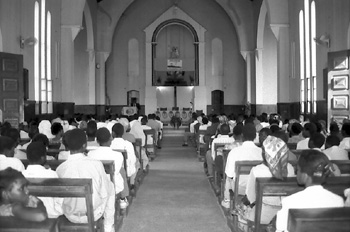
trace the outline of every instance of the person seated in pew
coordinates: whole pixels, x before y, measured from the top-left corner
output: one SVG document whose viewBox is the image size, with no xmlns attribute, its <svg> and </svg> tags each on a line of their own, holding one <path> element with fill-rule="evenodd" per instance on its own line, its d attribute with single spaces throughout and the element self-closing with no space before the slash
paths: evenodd
<svg viewBox="0 0 350 232">
<path fill-rule="evenodd" d="M 59 152 L 58 156 L 58 160 L 67 160 L 70 155 L 70 150 L 69 152 L 68 144 L 67 139 L 68 141 L 69 134 L 71 130 L 66 131 L 63 135 L 62 139 L 62 143 L 65 147 L 65 150 Z"/>
<path fill-rule="evenodd" d="M 135 115 L 131 116 L 130 119 L 130 133 L 136 138 L 141 139 L 141 147 L 142 145 L 141 154 L 141 158 L 143 162 L 143 170 L 146 170 L 149 162 L 149 160 L 144 147 L 145 146 L 146 138 L 145 134 L 142 128 L 141 124 L 138 120 L 138 117 L 136 113 Z"/>
<path fill-rule="evenodd" d="M 350 123 L 344 123 L 342 126 L 341 130 L 341 134 L 343 138 L 340 143 L 339 147 L 343 149 L 350 149 Z"/>
<path fill-rule="evenodd" d="M 13 216 L 23 220 L 40 222 L 46 220 L 48 216 L 44 205 L 42 201 L 36 197 L 29 194 L 28 187 L 27 189 L 28 182 L 22 173 L 10 167 L 9 167 L 4 170 L 0 171 L 0 216 Z"/>
<path fill-rule="evenodd" d="M 21 149 L 24 149 L 24 151 L 27 147 L 32 141 L 33 137 L 37 134 L 39 134 L 39 131 L 38 126 L 36 122 L 32 122 L 29 124 L 29 128 L 28 135 L 30 139 L 30 141 L 22 145 Z M 21 157 L 17 157 L 15 153 L 15 157 L 20 158 L 18 159 L 22 159 Z M 25 159 L 27 159 L 26 155 L 24 158 Z"/>
<path fill-rule="evenodd" d="M 330 160 L 349 160 L 348 151 L 345 150 L 341 148 L 339 148 L 340 142 L 340 140 L 338 136 L 334 135 L 329 135 L 326 139 L 325 146 L 325 150 L 323 151 L 324 155 L 325 153 L 329 159 Z"/>
<path fill-rule="evenodd" d="M 110 145 L 111 149 L 120 150 L 125 150 L 127 153 L 127 158 L 126 162 L 127 166 L 127 171 L 126 176 L 130 178 L 130 188 L 134 188 L 136 175 L 137 175 L 137 171 L 140 167 L 139 162 L 136 157 L 135 154 L 135 150 L 132 143 L 122 138 L 124 132 L 124 128 L 120 123 L 116 123 L 112 128 L 112 135 L 113 139 Z M 124 189 L 121 193 L 120 204 L 120 208 L 123 209 L 127 208 L 129 204 L 128 201 L 127 197 L 129 196 L 129 189 L 128 185 L 124 185 Z"/>
<path fill-rule="evenodd" d="M 224 143 L 232 143 L 236 140 L 232 137 L 229 137 L 230 129 L 229 125 L 227 124 L 222 124 L 220 127 L 220 134 L 214 139 L 213 140 L 211 144 L 211 149 L 206 152 L 206 160 L 208 172 L 208 177 L 210 178 L 214 176 L 214 162 L 217 163 L 222 163 L 222 151 L 220 154 L 220 158 L 218 153 L 216 157 L 215 156 L 215 144 Z M 223 171 L 221 170 L 217 170 L 218 172 Z M 216 165 L 216 169 L 218 168 Z"/>
<path fill-rule="evenodd" d="M 148 121 L 148 120 L 147 116 L 143 116 L 141 120 L 141 128 L 144 130 L 149 130 L 153 129 L 151 127 L 147 125 Z M 154 143 L 154 136 L 153 136 L 149 134 L 148 136 L 147 134 L 147 144 L 149 145 L 153 145 Z M 154 149 L 152 148 L 147 148 L 147 151 L 150 153 L 154 153 Z"/>
<path fill-rule="evenodd" d="M 296 122 L 292 124 L 290 128 L 289 135 L 288 143 L 297 143 L 305 138 L 302 135 L 303 128 L 299 122 Z"/>
<path fill-rule="evenodd" d="M 117 194 L 121 192 L 124 188 L 124 184 L 128 182 L 124 181 L 125 178 L 126 180 L 125 170 L 121 167 L 123 167 L 124 159 L 123 154 L 117 151 L 113 151 L 110 147 L 112 139 L 112 137 L 108 129 L 103 127 L 103 128 L 98 129 L 96 132 L 96 139 L 99 145 L 96 149 L 90 150 L 87 155 L 88 157 L 99 160 L 112 160 L 114 161 L 115 171 L 114 179 L 115 183 L 115 193 Z M 124 176 L 123 178 L 122 174 L 123 172 Z"/>
<path fill-rule="evenodd" d="M 40 142 L 44 144 L 47 150 L 49 147 L 49 140 L 47 136 L 44 134 L 40 133 L 38 134 L 37 134 L 33 137 L 32 142 Z M 48 160 L 53 160 L 56 158 L 53 156 L 47 155 L 46 158 Z"/>
<path fill-rule="evenodd" d="M 87 136 L 87 145 L 88 149 L 91 148 L 95 148 L 99 146 L 99 144 L 96 140 L 97 125 L 96 121 L 90 120 L 87 124 L 86 134 Z"/>
<path fill-rule="evenodd" d="M 322 152 L 322 148 L 324 145 L 325 138 L 324 137 L 321 133 L 314 133 L 310 138 L 308 147 L 309 146 L 311 150 L 312 149 L 317 150 Z M 336 164 L 332 163 L 331 164 L 332 170 L 334 175 L 336 176 L 340 176 L 341 174 L 339 167 Z"/>
<path fill-rule="evenodd" d="M 114 186 L 105 172 L 102 162 L 88 157 L 84 153 L 87 146 L 87 140 L 85 132 L 81 129 L 73 129 L 68 135 L 67 143 L 70 151 L 70 155 L 67 160 L 57 167 L 56 171 L 60 179 L 61 178 L 85 178 L 92 179 L 93 207 L 95 221 L 104 216 L 104 231 L 109 232 L 114 231 L 115 200 L 115 193 Z M 84 198 L 64 198 L 62 207 L 64 215 L 66 216 L 68 220 L 74 223 L 87 223 L 86 204 Z"/>
<path fill-rule="evenodd" d="M 130 133 L 130 125 L 129 120 L 125 117 L 121 117 L 118 122 L 119 123 L 123 125 L 124 129 L 123 137 L 122 137 L 123 139 L 128 141 L 132 143 L 135 143 L 136 141 L 136 139 L 134 135 Z"/>
<path fill-rule="evenodd" d="M 304 150 L 300 156 L 297 165 L 297 180 L 298 184 L 303 185 L 307 188 L 301 191 L 284 198 L 282 201 L 282 209 L 277 213 L 276 228 L 276 232 L 287 231 L 287 226 L 289 209 L 294 208 L 296 209 L 311 208 L 344 207 L 344 202 L 343 198 L 323 188 L 322 185 L 326 180 L 328 176 L 332 176 L 333 174 L 330 161 L 325 154 L 317 150 Z"/>
<path fill-rule="evenodd" d="M 287 145 L 284 140 L 278 137 L 272 136 L 268 136 L 263 143 L 262 149 L 263 163 L 254 167 L 251 169 L 247 183 L 246 194 L 245 201 L 240 204 L 241 208 L 238 212 L 239 220 L 244 222 L 248 220 L 253 222 L 255 219 L 255 212 L 256 190 L 255 188 L 256 184 L 256 178 L 263 177 L 274 177 L 282 180 L 286 177 L 291 177 L 295 176 L 295 171 L 292 165 L 288 163 L 288 149 Z M 260 220 L 261 224 L 269 224 L 276 214 L 281 208 L 281 197 L 263 197 L 262 204 L 262 211 Z M 285 133 L 281 131 L 283 134 Z"/>
<path fill-rule="evenodd" d="M 29 163 L 26 169 L 21 173 L 27 178 L 59 178 L 56 172 L 50 169 L 48 169 L 44 166 L 46 162 L 46 149 L 45 145 L 41 142 L 32 142 L 27 148 L 26 152 Z M 63 198 L 42 197 L 38 197 L 44 204 L 49 218 L 56 218 L 63 214 L 62 209 Z"/>
<path fill-rule="evenodd" d="M 4 136 L 6 136 L 10 138 L 14 141 L 15 141 L 15 152 L 14 157 L 18 158 L 19 159 L 27 159 L 26 154 L 26 153 L 21 150 L 22 148 L 22 146 L 20 144 L 20 135 L 19 131 L 15 128 L 11 127 L 12 128 L 8 128 L 5 132 L 4 130 Z"/>
<path fill-rule="evenodd" d="M 54 122 L 51 126 L 51 132 L 54 137 L 50 139 L 49 140 L 49 148 L 60 149 L 64 149 L 64 146 L 62 144 L 62 138 L 64 131 L 63 133 L 63 128 L 62 124 L 58 122 Z"/>
<path fill-rule="evenodd" d="M 225 189 L 230 189 L 234 190 L 235 168 L 235 161 L 242 161 L 257 160 L 262 161 L 262 149 L 254 144 L 254 140 L 256 136 L 256 130 L 254 124 L 248 123 L 243 126 L 243 142 L 241 146 L 234 148 L 230 151 L 228 155 L 226 164 L 225 171 L 227 178 L 225 186 Z M 241 175 L 240 177 L 238 195 L 245 195 L 246 186 L 248 178 L 248 175 Z M 225 199 L 230 199 L 228 194 L 226 194 Z M 229 191 L 225 190 L 226 193 Z"/>
<path fill-rule="evenodd" d="M 199 127 L 199 130 L 203 130 L 206 131 L 208 127 L 208 118 L 204 117 L 203 116 L 202 123 Z M 202 134 L 200 135 L 199 136 L 199 143 L 201 144 L 205 144 L 204 139 L 203 140 L 204 135 Z"/>
<path fill-rule="evenodd" d="M 10 138 L 6 136 L 0 136 L 0 170 L 3 170 L 9 167 L 21 172 L 25 169 L 23 164 L 19 159 L 14 157 L 15 149 L 15 142 Z"/>
<path fill-rule="evenodd" d="M 305 124 L 302 133 L 302 135 L 305 139 L 302 140 L 297 143 L 297 150 L 309 149 L 308 143 L 310 138 L 311 135 L 312 137 L 312 134 L 316 133 L 317 129 L 316 125 L 313 123 L 308 122 L 308 123 Z"/>
</svg>

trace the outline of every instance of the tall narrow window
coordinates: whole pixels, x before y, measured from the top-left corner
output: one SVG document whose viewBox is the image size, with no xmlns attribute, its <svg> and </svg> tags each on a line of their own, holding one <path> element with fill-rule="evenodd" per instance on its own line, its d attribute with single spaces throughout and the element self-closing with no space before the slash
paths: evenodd
<svg viewBox="0 0 350 232">
<path fill-rule="evenodd" d="M 34 83 L 35 101 L 41 102 L 41 111 L 37 110 L 36 113 L 52 113 L 52 90 L 51 67 L 51 13 L 48 11 L 46 11 L 46 0 L 40 0 L 40 2 L 36 1 L 34 11 L 34 34 L 38 41 L 34 49 Z"/>
<path fill-rule="evenodd" d="M 312 39 L 316 37 L 316 14 L 315 3 L 313 0 L 310 5 L 309 0 L 304 0 L 304 12 L 302 9 L 299 14 L 299 31 L 300 53 L 300 94 L 301 114 L 316 114 L 317 106 L 316 102 L 317 98 L 316 65 L 316 46 Z"/>
</svg>

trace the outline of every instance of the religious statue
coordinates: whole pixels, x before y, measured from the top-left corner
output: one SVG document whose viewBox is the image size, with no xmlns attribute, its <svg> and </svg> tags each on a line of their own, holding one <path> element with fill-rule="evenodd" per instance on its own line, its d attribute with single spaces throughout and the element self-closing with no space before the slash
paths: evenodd
<svg viewBox="0 0 350 232">
<path fill-rule="evenodd" d="M 178 59 L 179 57 L 180 56 L 178 47 L 174 46 L 172 48 L 171 46 L 170 58 L 173 59 Z"/>
</svg>

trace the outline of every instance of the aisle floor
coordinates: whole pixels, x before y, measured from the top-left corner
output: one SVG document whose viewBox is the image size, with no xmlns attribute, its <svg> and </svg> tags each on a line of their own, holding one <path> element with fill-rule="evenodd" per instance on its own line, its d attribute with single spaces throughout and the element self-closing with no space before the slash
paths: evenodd
<svg viewBox="0 0 350 232">
<path fill-rule="evenodd" d="M 171 136 L 171 133 L 163 137 L 162 149 L 158 150 L 158 156 L 150 165 L 149 173 L 138 190 L 137 195 L 132 204 L 120 230 L 122 232 L 134 232 L 138 231 L 147 232 L 154 232 L 158 231 L 165 232 L 192 232 L 196 231 L 201 232 L 231 232 L 226 223 L 226 219 L 203 170 L 203 163 L 199 162 L 194 147 L 182 147 L 182 136 Z"/>
</svg>

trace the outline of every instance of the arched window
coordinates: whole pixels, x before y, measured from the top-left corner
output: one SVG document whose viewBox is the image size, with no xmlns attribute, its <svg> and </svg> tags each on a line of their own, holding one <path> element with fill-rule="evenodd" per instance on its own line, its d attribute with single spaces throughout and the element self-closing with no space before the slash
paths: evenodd
<svg viewBox="0 0 350 232">
<path fill-rule="evenodd" d="M 316 46 L 312 39 L 316 37 L 316 12 L 315 3 L 313 0 L 310 5 L 309 0 L 304 0 L 304 12 L 302 9 L 299 14 L 299 31 L 300 53 L 300 92 L 301 114 L 316 114 L 317 108 L 316 102 L 317 98 L 317 89 L 316 66 Z"/>
<path fill-rule="evenodd" d="M 38 42 L 35 46 L 34 51 L 34 91 L 35 101 L 41 102 L 41 110 L 39 110 L 39 105 L 37 105 L 36 110 L 36 114 L 43 113 L 52 113 L 53 109 L 52 102 L 52 91 L 51 68 L 51 15 L 50 11 L 46 11 L 46 0 L 41 0 L 40 3 L 37 1 L 35 2 L 34 13 L 34 35 Z"/>
</svg>

